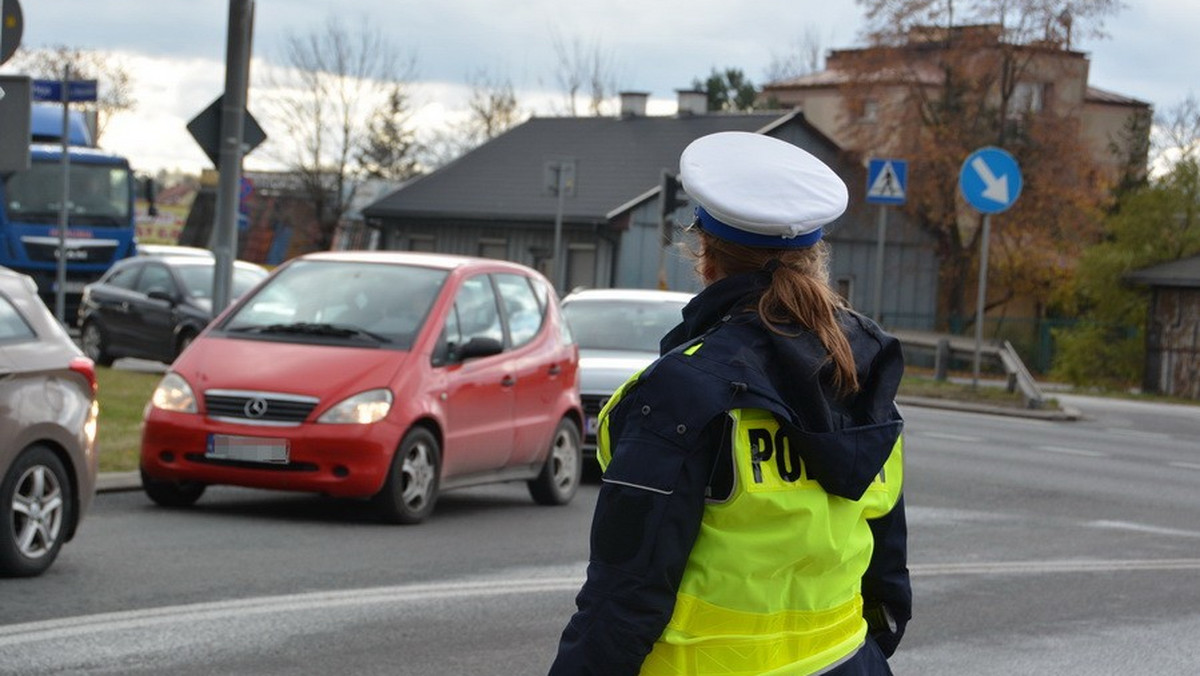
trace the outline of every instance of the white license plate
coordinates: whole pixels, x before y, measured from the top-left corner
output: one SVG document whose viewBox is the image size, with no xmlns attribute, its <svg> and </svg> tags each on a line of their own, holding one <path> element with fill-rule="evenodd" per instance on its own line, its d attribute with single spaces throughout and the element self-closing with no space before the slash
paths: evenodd
<svg viewBox="0 0 1200 676">
<path fill-rule="evenodd" d="M 86 282 L 76 281 L 65 281 L 63 286 L 64 293 L 81 293 L 86 285 Z M 57 288 L 56 284 L 55 288 Z"/>
<path fill-rule="evenodd" d="M 289 457 L 289 444 L 287 439 L 225 435 L 214 434 L 209 436 L 206 452 L 206 458 L 215 459 L 280 464 L 288 463 Z"/>
</svg>

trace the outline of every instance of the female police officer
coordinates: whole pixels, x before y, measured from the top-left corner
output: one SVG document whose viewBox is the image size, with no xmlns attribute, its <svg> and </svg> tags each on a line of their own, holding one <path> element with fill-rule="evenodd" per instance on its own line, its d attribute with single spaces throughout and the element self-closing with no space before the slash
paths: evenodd
<svg viewBox="0 0 1200 676">
<path fill-rule="evenodd" d="M 617 391 L 601 414 L 598 455 L 605 471 L 594 517 L 587 579 L 577 597 L 578 610 L 564 630 L 551 674 L 664 674 L 891 674 L 885 659 L 896 648 L 910 614 L 911 594 L 906 563 L 906 528 L 902 496 L 902 421 L 893 403 L 903 368 L 900 345 L 871 321 L 847 309 L 829 287 L 822 228 L 846 210 L 847 187 L 827 166 L 797 146 L 759 134 L 724 132 L 696 139 L 681 155 L 681 182 L 696 208 L 699 243 L 697 269 L 706 287 L 684 310 L 682 323 L 662 339 L 663 356 Z"/>
</svg>

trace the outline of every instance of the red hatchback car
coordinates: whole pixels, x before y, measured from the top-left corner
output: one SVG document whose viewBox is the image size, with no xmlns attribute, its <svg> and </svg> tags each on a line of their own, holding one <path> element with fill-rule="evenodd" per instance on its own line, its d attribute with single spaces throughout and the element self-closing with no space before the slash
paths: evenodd
<svg viewBox="0 0 1200 676">
<path fill-rule="evenodd" d="M 577 377 L 579 352 L 564 322 L 551 284 L 535 270 L 505 261 L 420 253 L 359 251 L 309 254 L 289 261 L 217 319 L 179 356 L 154 392 L 146 412 L 140 463 L 143 486 L 150 499 L 164 506 L 188 506 L 198 500 L 208 484 L 223 484 L 370 498 L 386 521 L 417 524 L 429 515 L 440 491 L 488 482 L 525 480 L 536 503 L 554 505 L 570 502 L 579 484 L 582 417 Z"/>
</svg>

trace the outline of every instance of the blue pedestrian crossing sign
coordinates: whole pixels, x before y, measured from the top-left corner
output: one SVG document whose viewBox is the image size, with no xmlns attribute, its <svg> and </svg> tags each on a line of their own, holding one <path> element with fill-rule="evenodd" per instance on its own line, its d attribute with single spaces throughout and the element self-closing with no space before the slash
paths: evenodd
<svg viewBox="0 0 1200 676">
<path fill-rule="evenodd" d="M 1015 203 L 1023 186 L 1022 176 L 1018 164 L 1011 154 L 1002 149 L 988 146 L 978 149 L 965 160 L 960 171 L 959 184 L 961 192 L 970 205 L 979 211 L 988 214 L 1005 211 Z"/>
<path fill-rule="evenodd" d="M 866 199 L 866 203 L 899 205 L 905 203 L 906 199 L 907 177 L 907 161 L 896 159 L 873 158 L 869 160 Z"/>
</svg>

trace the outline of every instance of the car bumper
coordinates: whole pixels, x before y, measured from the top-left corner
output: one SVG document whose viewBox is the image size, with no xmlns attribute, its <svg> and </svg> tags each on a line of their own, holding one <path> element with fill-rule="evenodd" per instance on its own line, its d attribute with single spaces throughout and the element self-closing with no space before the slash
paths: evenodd
<svg viewBox="0 0 1200 676">
<path fill-rule="evenodd" d="M 402 431 L 386 420 L 369 425 L 302 424 L 294 427 L 252 426 L 221 423 L 198 415 L 152 410 L 145 422 L 142 441 L 141 470 L 157 479 L 319 493 L 340 497 L 367 497 L 379 492 L 386 478 Z M 287 462 L 272 463 L 210 458 L 207 454 L 210 434 L 287 441 Z"/>
</svg>

